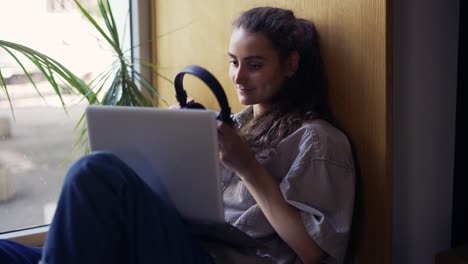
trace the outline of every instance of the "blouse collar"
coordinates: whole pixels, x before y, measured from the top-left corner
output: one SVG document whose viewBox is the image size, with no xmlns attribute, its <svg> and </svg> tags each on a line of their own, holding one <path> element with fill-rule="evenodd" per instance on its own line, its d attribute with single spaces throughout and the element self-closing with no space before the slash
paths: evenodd
<svg viewBox="0 0 468 264">
<path fill-rule="evenodd" d="M 237 125 L 239 128 L 247 124 L 253 117 L 253 106 L 249 106 L 245 108 L 240 112 L 234 116 L 234 120 Z"/>
</svg>

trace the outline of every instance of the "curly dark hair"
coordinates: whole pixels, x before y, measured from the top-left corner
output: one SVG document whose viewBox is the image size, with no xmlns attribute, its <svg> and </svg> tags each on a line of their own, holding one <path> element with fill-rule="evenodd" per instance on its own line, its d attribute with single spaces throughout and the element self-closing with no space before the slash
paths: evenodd
<svg viewBox="0 0 468 264">
<path fill-rule="evenodd" d="M 319 118 L 327 120 L 331 120 L 331 114 L 328 99 L 326 79 L 319 44 L 319 37 L 315 26 L 311 21 L 295 17 L 293 11 L 285 9 L 272 7 L 257 7 L 242 13 L 233 24 L 234 28 L 241 28 L 251 33 L 264 33 L 270 40 L 282 63 L 296 50 L 299 55 L 299 66 L 295 74 L 290 78 L 286 80 L 285 84 L 272 99 L 272 108 L 261 115 L 254 118 L 245 126 L 240 129 L 252 147 L 257 153 L 274 148 L 283 139 L 299 128 L 305 122 Z"/>
</svg>

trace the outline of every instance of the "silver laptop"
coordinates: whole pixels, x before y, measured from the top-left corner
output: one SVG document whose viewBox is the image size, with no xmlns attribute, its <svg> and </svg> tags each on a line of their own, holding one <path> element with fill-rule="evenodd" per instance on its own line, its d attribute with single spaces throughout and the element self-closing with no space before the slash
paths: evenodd
<svg viewBox="0 0 468 264">
<path fill-rule="evenodd" d="M 220 182 L 216 116 L 216 112 L 208 110 L 173 110 L 158 108 L 128 107 L 117 106 L 87 106 L 86 114 L 89 142 L 92 151 L 109 151 L 116 155 L 131 167 L 149 186 L 153 190 L 169 203 L 173 205 L 185 219 L 190 231 L 196 236 L 235 247 L 256 249 L 263 246 L 261 242 L 251 237 L 224 221 L 224 207 Z"/>
<path fill-rule="evenodd" d="M 111 106 L 87 106 L 86 113 L 90 146 L 92 151 L 109 151 L 116 155 L 125 162 L 157 193 L 176 208 L 183 217 L 195 220 L 219 222 L 224 222 L 224 214 L 219 172 L 218 148 L 216 124 L 216 113 L 212 111 L 194 110 L 173 110 L 158 108 Z"/>
</svg>

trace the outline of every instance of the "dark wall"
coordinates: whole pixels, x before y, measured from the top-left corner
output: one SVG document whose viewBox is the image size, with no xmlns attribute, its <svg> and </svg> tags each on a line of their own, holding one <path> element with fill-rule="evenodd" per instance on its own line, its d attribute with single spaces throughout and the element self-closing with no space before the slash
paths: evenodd
<svg viewBox="0 0 468 264">
<path fill-rule="evenodd" d="M 459 3 L 464 0 L 392 0 L 393 8 L 393 59 L 394 145 L 394 173 L 393 182 L 394 194 L 392 259 L 393 264 L 433 263 L 435 254 L 451 247 L 454 161 L 455 147 L 458 47 Z"/>
<path fill-rule="evenodd" d="M 468 156 L 464 153 L 467 149 L 467 139 L 468 133 L 466 121 L 467 113 L 467 94 L 466 90 L 468 87 L 467 57 L 466 24 L 468 22 L 466 18 L 466 1 L 460 1 L 459 18 L 458 73 L 457 95 L 456 118 L 456 130 L 455 153 L 454 176 L 453 201 L 452 232 L 452 247 L 456 247 L 468 243 L 468 211 L 468 172 L 466 164 L 466 157 L 464 160 L 463 156 Z"/>
</svg>

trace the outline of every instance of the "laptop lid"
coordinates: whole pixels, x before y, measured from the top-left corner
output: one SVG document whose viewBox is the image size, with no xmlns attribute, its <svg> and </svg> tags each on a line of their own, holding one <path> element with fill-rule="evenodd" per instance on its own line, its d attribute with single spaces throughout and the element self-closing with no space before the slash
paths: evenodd
<svg viewBox="0 0 468 264">
<path fill-rule="evenodd" d="M 110 151 L 126 163 L 157 193 L 176 208 L 182 216 L 188 219 L 219 222 L 224 222 L 224 212 L 219 171 L 218 144 L 216 124 L 216 113 L 212 111 L 187 109 L 181 110 L 174 110 L 158 108 L 114 106 L 91 106 L 86 107 L 86 114 L 89 142 L 92 151 Z"/>
</svg>

